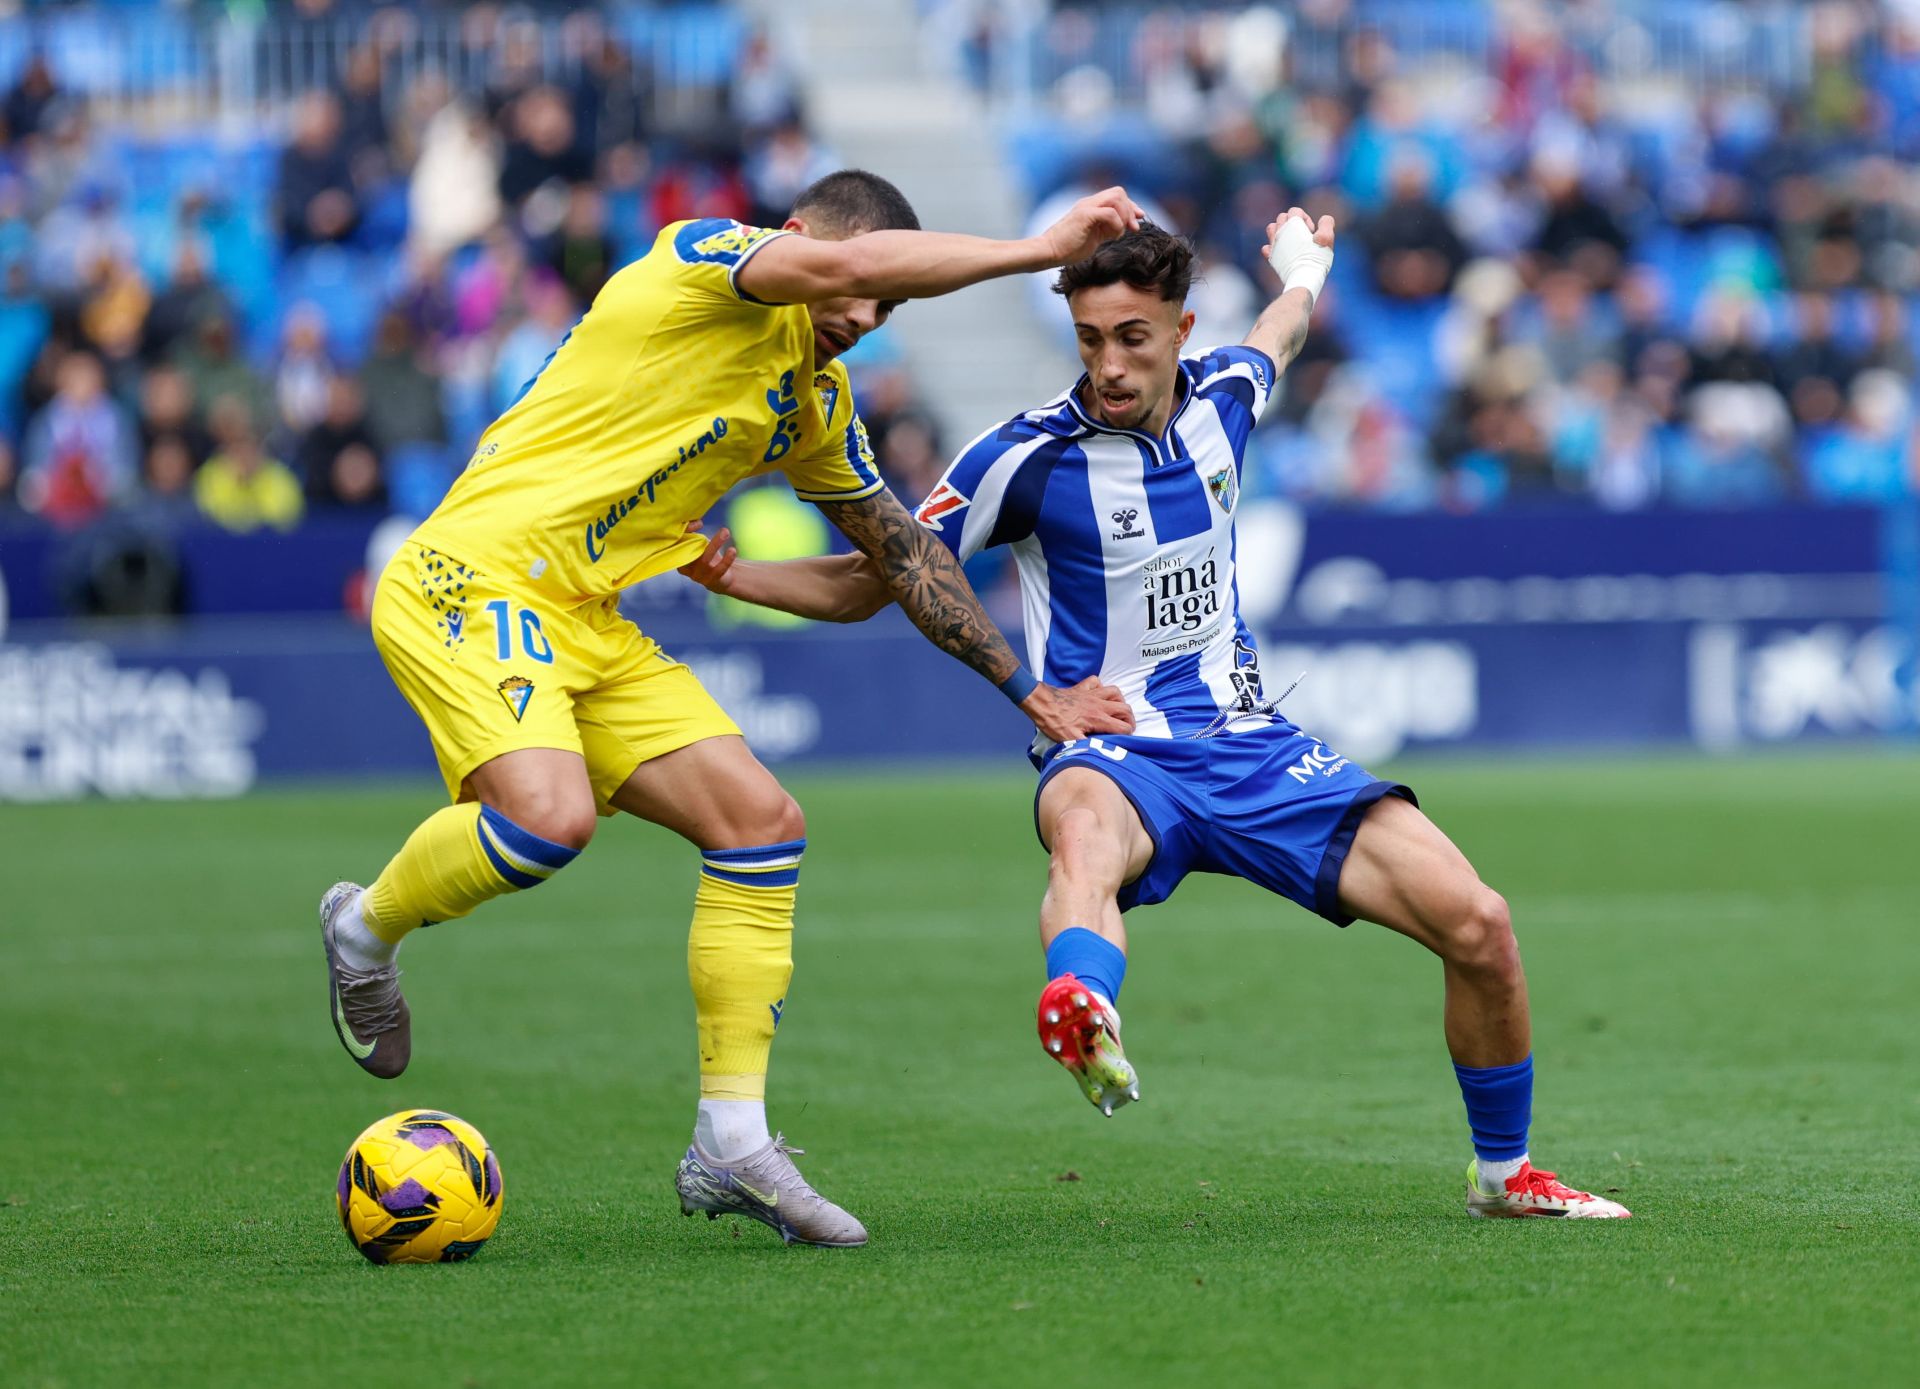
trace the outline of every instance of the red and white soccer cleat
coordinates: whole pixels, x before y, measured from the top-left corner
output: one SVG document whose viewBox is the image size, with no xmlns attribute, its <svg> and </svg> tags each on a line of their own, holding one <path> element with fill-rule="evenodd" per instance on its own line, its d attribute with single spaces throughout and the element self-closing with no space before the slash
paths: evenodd
<svg viewBox="0 0 1920 1389">
<path fill-rule="evenodd" d="M 1477 1162 L 1470 1162 L 1467 1172 L 1467 1213 L 1475 1217 L 1629 1218 L 1632 1212 L 1614 1201 L 1563 1185 L 1554 1173 L 1533 1168 L 1527 1161 L 1496 1190 L 1488 1190 L 1480 1179 Z"/>
<path fill-rule="evenodd" d="M 1082 984 L 1073 974 L 1065 974 L 1049 982 L 1040 997 L 1037 1012 L 1038 1035 L 1045 1050 L 1071 1073 L 1090 1102 L 1109 1118 L 1117 1108 L 1140 1098 L 1137 1074 L 1126 1058 L 1120 1042 L 1120 1017 L 1110 1001 Z"/>
</svg>

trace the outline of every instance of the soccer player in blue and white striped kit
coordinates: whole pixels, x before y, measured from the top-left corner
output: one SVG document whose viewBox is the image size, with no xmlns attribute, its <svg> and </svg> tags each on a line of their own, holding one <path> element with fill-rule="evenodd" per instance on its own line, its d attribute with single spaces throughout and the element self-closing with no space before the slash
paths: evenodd
<svg viewBox="0 0 1920 1389">
<path fill-rule="evenodd" d="M 1105 1114 L 1140 1096 L 1137 1075 L 1121 1048 L 1117 1000 L 1126 968 L 1124 911 L 1166 900 L 1190 871 L 1238 875 L 1342 925 L 1364 918 L 1410 937 L 1441 957 L 1445 983 L 1444 1031 L 1466 1106 L 1476 1156 L 1467 1171 L 1466 1209 L 1475 1216 L 1627 1217 L 1621 1204 L 1568 1187 L 1527 1159 L 1533 1067 L 1527 988 L 1506 904 L 1420 809 L 1410 788 L 1378 779 L 1287 721 L 1265 689 L 1256 646 L 1237 609 L 1234 518 L 1247 442 L 1281 374 L 1300 349 L 1333 256 L 1334 222 L 1296 209 L 1268 228 L 1268 255 L 1284 287 L 1241 344 L 1183 360 L 1193 256 L 1183 240 L 1148 224 L 1062 271 L 1054 287 L 1068 300 L 1086 373 L 1069 392 L 986 433 L 966 448 L 914 515 L 960 559 L 1007 544 L 1019 571 L 1030 665 L 1053 685 L 1103 684 L 1120 690 L 1134 715 L 1133 732 L 1032 747 L 1040 772 L 1035 823 L 1052 860 L 1040 921 L 1049 981 L 1038 1004 L 1040 1040 Z M 892 600 L 875 567 L 862 555 L 765 564 L 738 560 L 723 530 L 683 573 L 738 598 L 817 619 L 859 621 Z"/>
</svg>

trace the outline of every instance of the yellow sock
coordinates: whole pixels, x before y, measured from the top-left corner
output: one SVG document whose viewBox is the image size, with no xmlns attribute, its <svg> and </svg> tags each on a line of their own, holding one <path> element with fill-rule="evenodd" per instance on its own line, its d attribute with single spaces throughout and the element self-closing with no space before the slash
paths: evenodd
<svg viewBox="0 0 1920 1389">
<path fill-rule="evenodd" d="M 578 851 L 550 842 L 521 828 L 492 808 L 472 802 L 444 808 L 419 825 L 367 892 L 361 911 L 368 927 L 379 938 L 393 945 L 418 926 L 459 918 L 483 902 L 502 893 L 538 885 L 577 856 Z"/>
<path fill-rule="evenodd" d="M 764 1100 L 770 1050 L 792 973 L 791 942 L 799 866 L 805 840 L 751 848 L 704 851 L 688 948 L 689 973 L 696 1005 L 700 1062 L 700 1095 L 703 1100 Z"/>
</svg>

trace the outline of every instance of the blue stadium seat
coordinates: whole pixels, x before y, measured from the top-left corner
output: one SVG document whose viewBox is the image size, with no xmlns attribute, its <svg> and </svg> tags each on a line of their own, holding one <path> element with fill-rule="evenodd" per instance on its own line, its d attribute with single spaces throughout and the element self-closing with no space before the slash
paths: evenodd
<svg viewBox="0 0 1920 1389">
<path fill-rule="evenodd" d="M 489 384 L 486 378 L 448 374 L 441 381 L 442 407 L 450 439 L 462 454 L 476 441 L 494 417 L 489 398 Z"/>
<path fill-rule="evenodd" d="M 25 421 L 20 412 L 24 405 L 20 388 L 48 333 L 51 317 L 46 307 L 34 298 L 0 298 L 0 437 L 17 441 Z"/>
<path fill-rule="evenodd" d="M 722 85 L 730 78 L 747 33 L 746 19 L 729 6 L 681 5 L 662 8 L 624 7 L 615 20 L 614 31 L 628 43 L 637 61 L 651 61 L 657 80 L 675 79 L 689 85 Z"/>
<path fill-rule="evenodd" d="M 416 443 L 396 447 L 385 459 L 390 502 L 398 513 L 419 517 L 427 516 L 444 496 L 455 475 L 444 449 L 434 444 Z"/>
<path fill-rule="evenodd" d="M 1667 291 L 1667 328 L 1678 328 L 1688 324 L 1705 283 L 1703 263 L 1696 238 L 1668 224 L 1656 224 L 1643 232 L 1636 241 L 1633 253 L 1634 263 L 1645 267 L 1657 275 Z"/>
<path fill-rule="evenodd" d="M 11 84 L 26 56 L 16 47 L 24 38 L 26 53 L 37 47 L 43 49 L 65 88 L 79 92 L 152 92 L 202 77 L 200 59 L 203 49 L 194 34 L 198 23 L 193 16 L 146 6 L 138 16 L 106 12 L 109 7 L 95 4 L 63 11 L 43 12 L 32 29 L 7 27 L 9 43 L 0 48 L 0 77 Z"/>
<path fill-rule="evenodd" d="M 371 190 L 362 199 L 362 219 L 353 239 L 356 247 L 369 252 L 394 252 L 404 244 L 408 228 L 408 186 L 404 179 L 394 178 Z"/>
<path fill-rule="evenodd" d="M 1386 300 L 1377 296 L 1355 296 L 1342 300 L 1343 322 L 1380 393 L 1395 403 L 1409 419 L 1420 426 L 1430 422 L 1444 384 L 1433 355 L 1434 333 L 1449 304 L 1445 297 L 1416 302 Z"/>
<path fill-rule="evenodd" d="M 1179 183 L 1183 173 L 1179 158 L 1142 113 L 1116 113 L 1096 128 L 1074 128 L 1048 119 L 1016 124 L 1006 132 L 1004 148 L 1030 200 L 1036 203 L 1075 178 L 1082 167 L 1093 161 L 1128 170 L 1129 180 L 1153 193 Z"/>
<path fill-rule="evenodd" d="M 335 245 L 308 248 L 287 257 L 278 277 L 281 317 L 276 333 L 288 309 L 304 300 L 317 306 L 327 322 L 330 348 L 338 359 L 352 364 L 364 357 L 381 304 L 381 287 L 389 258 Z"/>
</svg>

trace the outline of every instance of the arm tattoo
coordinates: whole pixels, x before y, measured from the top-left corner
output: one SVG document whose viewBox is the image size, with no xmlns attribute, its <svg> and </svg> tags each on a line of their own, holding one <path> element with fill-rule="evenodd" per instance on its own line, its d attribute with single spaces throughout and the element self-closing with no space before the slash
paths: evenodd
<svg viewBox="0 0 1920 1389">
<path fill-rule="evenodd" d="M 820 503 L 827 518 L 877 565 L 896 601 L 929 640 L 998 685 L 1020 666 L 1017 656 L 982 608 L 956 559 L 914 519 L 891 492 L 883 491 L 857 501 Z"/>
</svg>

